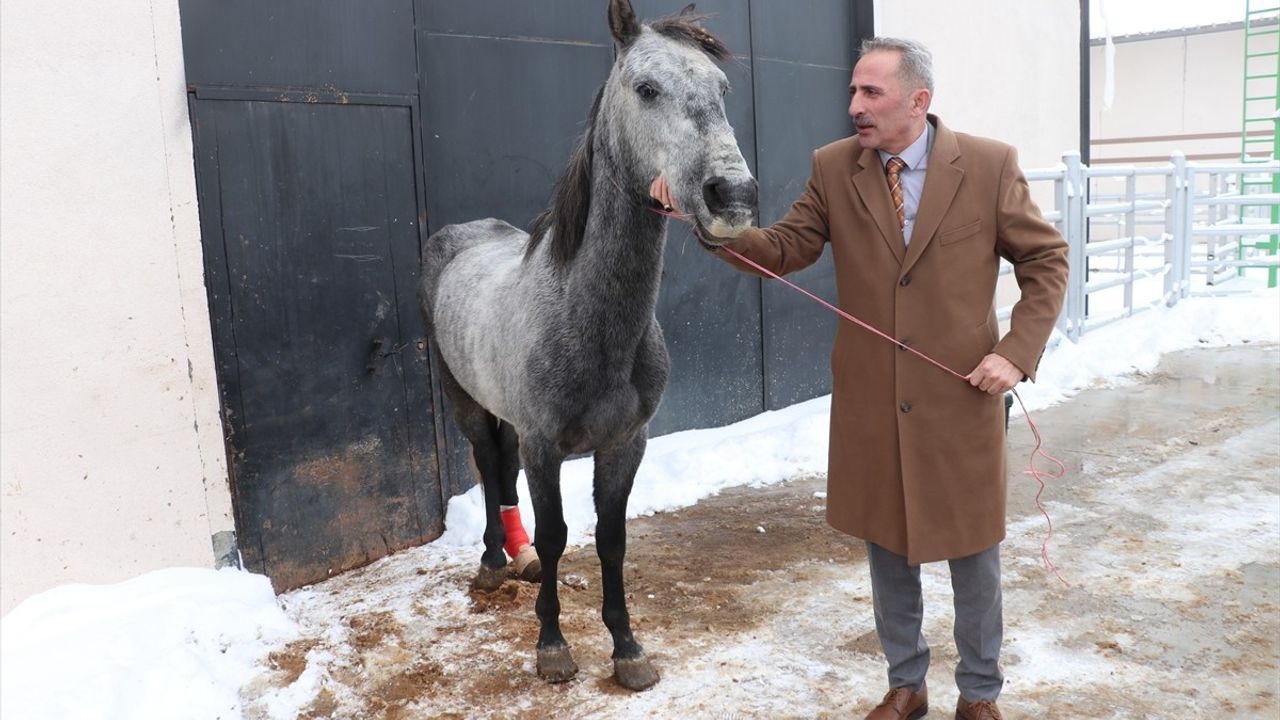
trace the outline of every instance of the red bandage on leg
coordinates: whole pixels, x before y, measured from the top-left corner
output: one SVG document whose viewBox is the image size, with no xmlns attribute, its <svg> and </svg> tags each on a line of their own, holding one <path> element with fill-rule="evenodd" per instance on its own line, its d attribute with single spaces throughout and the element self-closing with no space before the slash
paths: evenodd
<svg viewBox="0 0 1280 720">
<path fill-rule="evenodd" d="M 506 537 L 504 545 L 504 550 L 509 557 L 515 558 L 521 548 L 531 543 L 522 523 L 518 506 L 499 511 L 504 528 Z"/>
</svg>

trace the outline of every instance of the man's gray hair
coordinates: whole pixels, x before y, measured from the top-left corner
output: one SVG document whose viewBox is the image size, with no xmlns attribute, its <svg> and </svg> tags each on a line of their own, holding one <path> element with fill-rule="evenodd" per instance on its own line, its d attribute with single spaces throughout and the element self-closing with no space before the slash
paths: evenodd
<svg viewBox="0 0 1280 720">
<path fill-rule="evenodd" d="M 899 77 L 909 89 L 924 87 L 932 93 L 934 89 L 931 52 L 922 44 L 913 40 L 885 37 L 877 37 L 863 40 L 860 50 L 863 57 L 870 52 L 884 50 L 900 53 Z"/>
</svg>

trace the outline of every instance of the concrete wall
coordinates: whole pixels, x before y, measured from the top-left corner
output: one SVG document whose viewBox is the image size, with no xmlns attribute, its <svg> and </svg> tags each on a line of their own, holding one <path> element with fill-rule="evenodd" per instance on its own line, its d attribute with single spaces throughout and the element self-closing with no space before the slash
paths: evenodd
<svg viewBox="0 0 1280 720">
<path fill-rule="evenodd" d="M 1119 37 L 1114 44 L 1113 101 L 1109 109 L 1104 105 L 1107 74 L 1104 45 L 1090 47 L 1092 157 L 1095 164 L 1149 164 L 1154 161 L 1166 162 L 1174 150 L 1180 150 L 1192 160 L 1217 161 L 1238 159 L 1241 148 L 1243 81 L 1243 28 L 1193 34 Z"/>
<path fill-rule="evenodd" d="M 0 155 L 0 331 L 3 353 L 0 369 L 0 612 L 34 593 L 61 583 L 115 581 L 167 565 L 213 566 L 212 534 L 233 529 L 202 267 L 193 167 L 176 2 L 74 3 L 63 0 L 5 0 L 0 19 Z"/>
</svg>

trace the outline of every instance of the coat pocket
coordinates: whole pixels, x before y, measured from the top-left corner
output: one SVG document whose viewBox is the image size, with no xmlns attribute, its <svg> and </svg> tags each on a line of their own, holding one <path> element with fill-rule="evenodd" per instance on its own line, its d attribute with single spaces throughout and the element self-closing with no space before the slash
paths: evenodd
<svg viewBox="0 0 1280 720">
<path fill-rule="evenodd" d="M 939 232 L 938 237 L 939 243 L 943 245 L 948 245 L 966 239 L 975 235 L 981 230 L 981 219 L 976 219 L 971 222 L 961 226 L 947 229 Z"/>
</svg>

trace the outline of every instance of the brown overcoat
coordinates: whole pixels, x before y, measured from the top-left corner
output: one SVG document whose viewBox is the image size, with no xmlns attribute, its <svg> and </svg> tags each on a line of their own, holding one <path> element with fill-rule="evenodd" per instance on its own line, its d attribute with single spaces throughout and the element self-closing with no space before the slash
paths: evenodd
<svg viewBox="0 0 1280 720">
<path fill-rule="evenodd" d="M 812 173 L 804 192 L 778 224 L 749 231 L 729 246 L 782 275 L 813 264 L 830 241 L 840 308 L 965 375 L 989 352 L 999 353 L 1033 380 L 1039 359 L 1060 311 L 1067 281 L 1067 243 L 1033 203 L 1013 147 L 999 142 L 952 131 L 930 114 L 936 130 L 911 242 L 905 247 L 877 151 L 861 149 L 855 136 L 814 151 Z M 998 544 L 1005 536 L 1006 462 L 1003 402 L 846 321 L 839 322 L 832 354 L 833 390 L 831 408 L 827 520 L 834 528 L 904 555 L 911 564 L 966 556 Z M 1010 331 L 1001 339 L 993 304 L 1000 257 L 1012 262 L 1022 296 L 1013 308 Z M 720 251 L 730 263 L 747 268 Z"/>
</svg>

